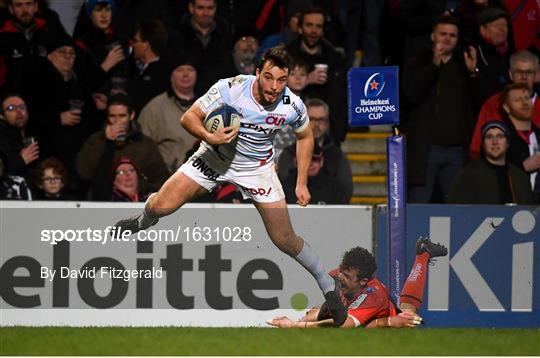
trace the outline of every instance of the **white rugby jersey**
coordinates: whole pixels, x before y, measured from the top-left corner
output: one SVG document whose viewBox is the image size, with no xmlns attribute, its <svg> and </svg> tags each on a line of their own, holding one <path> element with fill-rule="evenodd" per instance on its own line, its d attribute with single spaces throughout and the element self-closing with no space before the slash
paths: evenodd
<svg viewBox="0 0 540 358">
<path fill-rule="evenodd" d="M 233 107 L 243 116 L 237 141 L 213 147 L 205 142 L 201 143 L 209 150 L 213 150 L 222 160 L 230 161 L 230 166 L 237 170 L 245 170 L 255 168 L 274 161 L 273 141 L 274 135 L 288 124 L 297 132 L 301 132 L 310 124 L 306 109 L 301 99 L 286 87 L 280 98 L 272 106 L 264 107 L 253 98 L 252 87 L 256 77 L 252 75 L 240 75 L 235 77 L 220 80 L 210 88 L 206 94 L 199 98 L 196 102 L 203 112 L 207 114 L 224 103 Z"/>
</svg>

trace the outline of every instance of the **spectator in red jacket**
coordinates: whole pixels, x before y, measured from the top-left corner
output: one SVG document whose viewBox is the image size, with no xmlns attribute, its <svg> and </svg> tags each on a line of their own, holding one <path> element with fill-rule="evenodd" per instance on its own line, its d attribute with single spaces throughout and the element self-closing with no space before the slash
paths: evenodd
<svg viewBox="0 0 540 358">
<path fill-rule="evenodd" d="M 503 0 L 510 16 L 516 49 L 518 50 L 529 49 L 536 52 L 540 51 L 540 2 L 536 1 L 512 0 Z"/>
<path fill-rule="evenodd" d="M 539 69 L 539 61 L 538 57 L 526 50 L 513 54 L 510 59 L 510 64 L 509 77 L 513 83 L 525 83 L 532 92 L 534 90 L 535 76 Z M 501 102 L 501 93 L 496 93 L 486 100 L 482 106 L 470 145 L 469 150 L 469 155 L 471 159 L 478 159 L 480 154 L 481 140 L 481 128 L 488 120 L 502 120 L 505 115 Z M 534 106 L 534 112 L 532 122 L 535 127 L 540 128 L 540 100 L 537 93 L 533 93 L 532 99 Z"/>
</svg>

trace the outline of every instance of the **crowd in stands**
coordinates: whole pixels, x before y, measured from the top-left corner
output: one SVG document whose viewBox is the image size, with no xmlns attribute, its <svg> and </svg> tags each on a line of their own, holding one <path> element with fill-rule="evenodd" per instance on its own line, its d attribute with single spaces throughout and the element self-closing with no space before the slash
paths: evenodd
<svg viewBox="0 0 540 358">
<path fill-rule="evenodd" d="M 340 147 L 348 132 L 346 72 L 353 66 L 400 66 L 401 125 L 407 140 L 409 202 L 417 203 L 540 204 L 540 72 L 539 68 L 540 28 L 540 3 L 535 0 L 367 0 L 333 1 L 311 0 L 82 0 L 74 30 L 66 31 L 62 19 L 45 0 L 0 0 L 0 199 L 39 200 L 144 201 L 149 193 L 158 189 L 200 144 L 179 123 L 180 116 L 219 79 L 244 74 L 255 74 L 257 62 L 265 49 L 283 43 L 294 60 L 287 86 L 305 101 L 316 143 L 307 183 L 315 204 L 348 204 L 353 194 L 351 166 Z M 295 203 L 294 186 L 296 174 L 294 133 L 287 127 L 275 135 L 276 165 L 288 202 Z M 224 185 L 200 200 L 240 203 L 244 201 L 235 185 Z M 489 178 L 489 185 L 482 186 L 483 178 Z"/>
</svg>

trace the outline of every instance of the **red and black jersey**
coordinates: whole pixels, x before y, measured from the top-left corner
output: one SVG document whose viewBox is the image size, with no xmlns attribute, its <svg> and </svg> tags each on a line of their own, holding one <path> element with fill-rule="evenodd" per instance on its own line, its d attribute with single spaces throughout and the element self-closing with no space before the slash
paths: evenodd
<svg viewBox="0 0 540 358">
<path fill-rule="evenodd" d="M 378 278 L 372 278 L 362 289 L 353 296 L 347 299 L 348 315 L 350 317 L 354 320 L 356 327 L 365 325 L 374 319 L 396 315 L 398 313 L 394 304 L 390 298 L 389 293 L 385 285 Z M 330 272 L 330 276 L 337 276 L 340 270 L 336 269 Z"/>
<path fill-rule="evenodd" d="M 398 313 L 394 304 L 390 299 L 388 291 L 385 285 L 376 278 L 372 278 L 362 290 L 355 295 L 352 299 L 348 300 L 348 314 L 355 322 L 356 327 L 365 325 L 374 319 L 384 317 L 393 316 Z"/>
</svg>

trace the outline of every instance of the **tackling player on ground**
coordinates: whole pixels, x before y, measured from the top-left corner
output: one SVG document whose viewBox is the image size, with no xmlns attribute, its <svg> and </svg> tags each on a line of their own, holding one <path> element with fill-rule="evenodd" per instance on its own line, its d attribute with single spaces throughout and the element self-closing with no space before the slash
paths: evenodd
<svg viewBox="0 0 540 358">
<path fill-rule="evenodd" d="M 243 75 L 218 81 L 205 95 L 199 98 L 181 118 L 181 123 L 187 131 L 203 141 L 198 151 L 167 180 L 159 191 L 148 198 L 143 213 L 136 217 L 122 220 L 115 225 L 123 231 L 129 230 L 133 233 L 146 229 L 156 224 L 159 218 L 171 214 L 191 200 L 210 191 L 223 182 L 232 182 L 240 188 L 244 196 L 251 199 L 261 216 L 270 239 L 282 251 L 295 259 L 315 278 L 324 295 L 335 325 L 341 326 L 347 318 L 347 312 L 340 298 L 340 282 L 326 272 L 314 251 L 303 239 L 295 234 L 291 224 L 282 188 L 274 168 L 273 138 L 276 132 L 288 124 L 293 127 L 297 137 L 297 156 L 298 174 L 296 188 L 297 203 L 304 207 L 310 202 L 310 194 L 307 188 L 307 173 L 313 150 L 314 140 L 305 107 L 301 99 L 290 91 L 286 86 L 291 67 L 291 60 L 283 45 L 266 50 L 257 68 L 255 76 Z M 240 128 L 225 127 L 211 133 L 204 128 L 203 121 L 207 114 L 225 104 L 233 107 L 243 116 Z"/>
<path fill-rule="evenodd" d="M 377 266 L 373 255 L 363 248 L 357 247 L 346 252 L 340 265 L 339 269 L 333 270 L 330 274 L 339 279 L 348 310 L 348 317 L 340 327 L 345 328 L 364 327 L 369 328 L 392 327 L 396 328 L 409 327 L 414 327 L 423 321 L 417 314 L 422 302 L 428 264 L 431 258 L 447 255 L 447 249 L 442 245 L 433 243 L 427 238 L 421 238 L 417 241 L 415 262 L 401 292 L 399 311 L 391 300 L 385 286 L 374 275 Z M 325 303 L 321 306 L 312 308 L 304 317 L 295 322 L 287 317 L 279 317 L 266 322 L 270 325 L 283 328 L 316 328 L 334 325 L 329 317 Z"/>
</svg>

